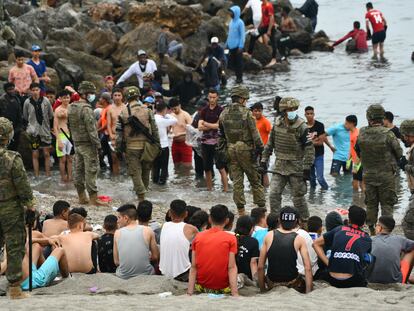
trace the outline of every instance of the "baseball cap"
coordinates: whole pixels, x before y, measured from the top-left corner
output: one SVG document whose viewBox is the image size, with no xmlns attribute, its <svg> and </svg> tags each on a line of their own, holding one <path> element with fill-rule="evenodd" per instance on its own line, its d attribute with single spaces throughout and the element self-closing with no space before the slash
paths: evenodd
<svg viewBox="0 0 414 311">
<path fill-rule="evenodd" d="M 163 95 L 159 92 L 155 92 L 154 95 L 155 99 L 157 97 L 163 97 Z"/>
<path fill-rule="evenodd" d="M 112 104 L 113 100 L 112 102 L 111 94 L 108 92 L 103 92 L 100 97 L 102 99 L 103 99 Z"/>
<path fill-rule="evenodd" d="M 144 50 L 140 49 L 141 50 L 138 50 L 137 54 L 139 55 L 137 56 L 146 55 L 146 52 Z"/>
<path fill-rule="evenodd" d="M 153 97 L 151 96 L 146 97 L 143 101 L 145 103 L 154 103 L 155 101 Z"/>
<path fill-rule="evenodd" d="M 212 45 L 214 43 L 219 43 L 219 41 L 218 37 L 212 37 L 211 40 Z"/>
<path fill-rule="evenodd" d="M 38 45 L 34 45 L 36 44 L 32 45 L 31 50 L 32 51 L 41 51 L 42 50 L 40 46 Z"/>
<path fill-rule="evenodd" d="M 104 80 L 105 82 L 110 80 L 114 80 L 114 77 L 110 75 L 106 76 L 105 75 Z"/>
<path fill-rule="evenodd" d="M 281 209 L 280 214 L 280 221 L 283 229 L 288 230 L 293 229 L 297 224 L 298 219 L 299 221 L 299 214 L 297 210 L 293 207 L 288 206 Z"/>
</svg>

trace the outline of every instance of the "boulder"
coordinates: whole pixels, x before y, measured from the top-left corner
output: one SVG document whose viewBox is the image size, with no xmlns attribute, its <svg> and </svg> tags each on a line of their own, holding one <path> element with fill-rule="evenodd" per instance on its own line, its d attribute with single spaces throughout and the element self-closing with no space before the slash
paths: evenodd
<svg viewBox="0 0 414 311">
<path fill-rule="evenodd" d="M 88 11 L 89 16 L 96 22 L 103 20 L 112 21 L 116 23 L 121 21 L 125 14 L 125 12 L 124 8 L 120 5 L 116 3 L 107 3 L 103 2 L 105 3 L 99 3 L 91 7 Z"/>
<path fill-rule="evenodd" d="M 84 77 L 84 73 L 81 67 L 76 64 L 70 60 L 64 58 L 60 58 L 55 64 L 55 68 L 58 75 L 62 84 L 68 83 L 69 82 L 73 84 L 73 85 L 77 85 L 82 81 Z"/>
<path fill-rule="evenodd" d="M 60 78 L 57 71 L 53 68 L 47 67 L 47 73 L 51 80 L 50 83 L 46 84 L 47 89 L 48 88 L 52 88 L 57 91 L 60 90 L 61 85 L 60 80 Z"/>
<path fill-rule="evenodd" d="M 289 54 L 290 56 L 297 57 L 303 56 L 303 52 L 302 52 L 298 49 L 292 49 Z"/>
<path fill-rule="evenodd" d="M 32 7 L 27 3 L 22 3 L 24 4 L 19 3 L 15 0 L 11 0 L 13 1 L 5 1 L 4 5 L 6 9 L 10 16 L 17 17 L 30 11 Z"/>
<path fill-rule="evenodd" d="M 22 21 L 20 19 L 12 18 L 12 26 L 11 26 L 13 30 L 16 35 L 16 44 L 20 46 L 28 49 L 35 43 L 43 47 L 43 38 L 42 30 L 36 26 L 30 26 L 26 24 Z"/>
<path fill-rule="evenodd" d="M 46 52 L 42 52 L 41 57 L 46 63 L 47 66 L 50 67 L 54 67 L 54 65 L 58 59 L 59 57 L 55 54 L 50 53 Z"/>
<path fill-rule="evenodd" d="M 165 57 L 164 60 L 164 64 L 166 64 L 168 68 L 167 70 L 168 76 L 169 74 L 170 81 L 180 81 L 184 78 L 184 74 L 187 72 L 192 70 L 191 68 L 187 67 L 173 58 Z"/>
<path fill-rule="evenodd" d="M 102 76 L 96 74 L 85 72 L 84 75 L 84 80 L 90 81 L 91 82 L 95 85 L 98 92 L 104 88 L 105 86 L 104 80 Z"/>
<path fill-rule="evenodd" d="M 269 44 L 265 44 L 258 41 L 256 41 L 255 47 L 253 51 L 253 58 L 259 61 L 263 66 L 267 64 L 271 61 L 272 57 L 272 49 L 270 45 Z M 247 52 L 249 42 L 246 42 L 245 49 Z M 246 40 L 249 41 L 251 40 Z"/>
<path fill-rule="evenodd" d="M 106 30 L 99 28 L 94 28 L 89 31 L 85 36 L 85 41 L 87 42 L 88 48 L 87 50 L 92 54 L 105 58 L 107 58 L 116 50 L 117 46 L 117 38 L 114 32 L 110 30 L 106 29 Z"/>
<path fill-rule="evenodd" d="M 319 38 L 327 38 L 329 41 L 329 38 L 325 32 L 326 31 L 321 30 L 319 31 L 315 33 L 314 33 L 313 37 L 314 39 Z"/>
<path fill-rule="evenodd" d="M 308 18 L 303 16 L 299 11 L 293 10 L 289 13 L 289 15 L 294 21 L 299 30 L 302 30 L 311 33 L 313 32 L 313 29 L 311 24 L 311 20 Z"/>
<path fill-rule="evenodd" d="M 128 20 L 135 25 L 140 25 L 151 22 L 157 25 L 167 24 L 173 33 L 178 33 L 183 38 L 187 37 L 196 32 L 200 25 L 202 20 L 202 13 L 188 6 L 179 5 L 174 2 L 147 2 L 143 4 L 132 5 L 128 13 Z"/>
<path fill-rule="evenodd" d="M 311 49 L 314 51 L 319 51 L 326 52 L 333 51 L 333 50 L 332 46 L 331 46 L 328 38 L 322 37 L 320 37 L 312 40 Z"/>
<path fill-rule="evenodd" d="M 245 55 L 243 56 L 244 66 L 244 71 L 248 71 L 257 72 L 261 70 L 262 70 L 263 67 L 261 63 L 256 59 Z"/>
<path fill-rule="evenodd" d="M 280 11 L 282 7 L 287 7 L 292 10 L 293 8 L 293 6 L 289 0 L 274 0 L 276 1 L 271 1 L 273 2 L 275 11 Z"/>
<path fill-rule="evenodd" d="M 203 7 L 203 11 L 211 15 L 215 15 L 219 10 L 226 7 L 227 8 L 229 8 L 232 4 L 232 2 L 224 0 L 200 0 L 199 2 L 202 6 Z"/>
<path fill-rule="evenodd" d="M 0 81 L 8 82 L 8 77 L 9 71 L 12 67 L 15 64 L 8 64 L 7 60 L 3 61 L 0 61 Z"/>
<path fill-rule="evenodd" d="M 66 27 L 61 29 L 53 29 L 49 31 L 46 40 L 46 46 L 67 46 L 74 50 L 85 51 L 86 47 L 86 42 L 85 37 L 78 32 L 74 29 L 70 27 Z"/>
<path fill-rule="evenodd" d="M 312 38 L 310 33 L 306 31 L 297 31 L 299 32 L 291 33 L 290 37 L 292 41 L 292 45 L 304 53 L 306 53 L 310 52 L 312 42 Z"/>
<path fill-rule="evenodd" d="M 288 72 L 290 71 L 290 67 L 288 62 L 280 62 L 282 63 L 277 63 L 272 66 L 264 68 L 266 71 L 281 72 Z"/>
<path fill-rule="evenodd" d="M 8 60 L 9 50 L 8 46 L 6 42 L 7 41 L 1 40 L 0 43 L 0 61 L 6 61 Z"/>
</svg>

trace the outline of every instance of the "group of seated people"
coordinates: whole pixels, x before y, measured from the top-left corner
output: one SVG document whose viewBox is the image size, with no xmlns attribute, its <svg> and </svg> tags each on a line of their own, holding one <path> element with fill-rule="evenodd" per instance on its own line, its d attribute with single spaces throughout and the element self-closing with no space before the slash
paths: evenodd
<svg viewBox="0 0 414 311">
<path fill-rule="evenodd" d="M 234 214 L 224 205 L 219 204 L 212 207 L 208 213 L 181 200 L 174 200 L 170 204 L 163 226 L 151 221 L 153 205 L 150 201 L 142 201 L 138 205 L 126 204 L 117 209 L 117 216 L 111 214 L 105 217 L 103 228 L 106 232 L 101 236 L 92 231 L 92 226 L 87 223 L 87 211 L 83 208 L 71 208 L 67 201 L 57 201 L 53 207 L 53 217 L 37 224 L 32 232 L 33 242 L 32 248 L 33 288 L 43 287 L 51 284 L 59 274 L 63 279 L 73 273 L 113 273 L 118 277 L 125 280 L 141 275 L 163 275 L 171 279 L 188 283 L 188 296 L 195 292 L 238 296 L 238 291 L 244 284 L 257 285 L 263 292 L 278 286 L 285 286 L 296 290 L 301 293 L 309 293 L 312 289 L 314 280 L 322 280 L 337 288 L 364 287 L 369 283 L 406 283 L 411 281 L 410 276 L 414 261 L 414 241 L 392 234 L 396 222 L 389 216 L 381 216 L 376 226 L 376 236 L 371 237 L 364 230 L 366 215 L 365 209 L 352 205 L 348 211 L 348 219 L 344 220 L 340 213 L 333 211 L 326 215 L 324 229 L 322 218 L 315 216 L 310 217 L 306 224 L 302 223 L 298 211 L 292 207 L 284 207 L 278 216 L 274 213 L 267 214 L 266 208 L 253 208 L 250 214 L 237 218 L 234 231 Z M 23 276 L 22 289 L 27 290 L 29 270 L 28 246 L 26 246 L 26 254 L 23 260 Z M 5 259 L 1 264 L 0 272 L 4 273 L 8 264 Z"/>
</svg>

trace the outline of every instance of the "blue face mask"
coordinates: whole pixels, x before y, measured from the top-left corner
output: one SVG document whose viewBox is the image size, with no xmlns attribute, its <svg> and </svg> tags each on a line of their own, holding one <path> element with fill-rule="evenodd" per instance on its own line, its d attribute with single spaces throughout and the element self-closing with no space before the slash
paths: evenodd
<svg viewBox="0 0 414 311">
<path fill-rule="evenodd" d="M 289 111 L 288 113 L 287 111 L 287 116 L 288 120 L 294 120 L 297 116 L 297 112 L 295 111 Z"/>
<path fill-rule="evenodd" d="M 94 94 L 88 94 L 87 96 L 87 100 L 90 104 L 91 103 L 96 99 L 96 95 Z"/>
</svg>

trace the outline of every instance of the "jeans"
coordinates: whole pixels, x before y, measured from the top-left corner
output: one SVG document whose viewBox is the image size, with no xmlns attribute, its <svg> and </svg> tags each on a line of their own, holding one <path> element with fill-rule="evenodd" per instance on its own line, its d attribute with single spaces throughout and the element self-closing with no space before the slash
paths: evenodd
<svg viewBox="0 0 414 311">
<path fill-rule="evenodd" d="M 238 83 L 242 82 L 243 74 L 243 53 L 238 50 L 240 49 L 236 48 L 234 49 L 230 49 L 229 54 L 229 67 L 235 71 L 236 78 Z"/>
<path fill-rule="evenodd" d="M 183 47 L 183 44 L 180 43 L 175 40 L 174 40 L 170 42 L 168 48 L 168 54 L 171 58 L 174 54 L 177 54 L 177 58 L 179 58 L 180 60 L 181 56 Z"/>
<path fill-rule="evenodd" d="M 153 163 L 152 178 L 154 183 L 165 183 L 167 179 L 168 175 L 169 152 L 169 147 L 164 147 L 166 148 L 162 148 L 161 153 L 154 161 Z"/>
<path fill-rule="evenodd" d="M 313 188 L 316 188 L 316 182 L 317 180 L 323 190 L 327 190 L 328 189 L 328 185 L 324 177 L 324 157 L 325 156 L 322 155 L 315 157 L 314 163 L 311 168 L 310 186 Z"/>
</svg>

